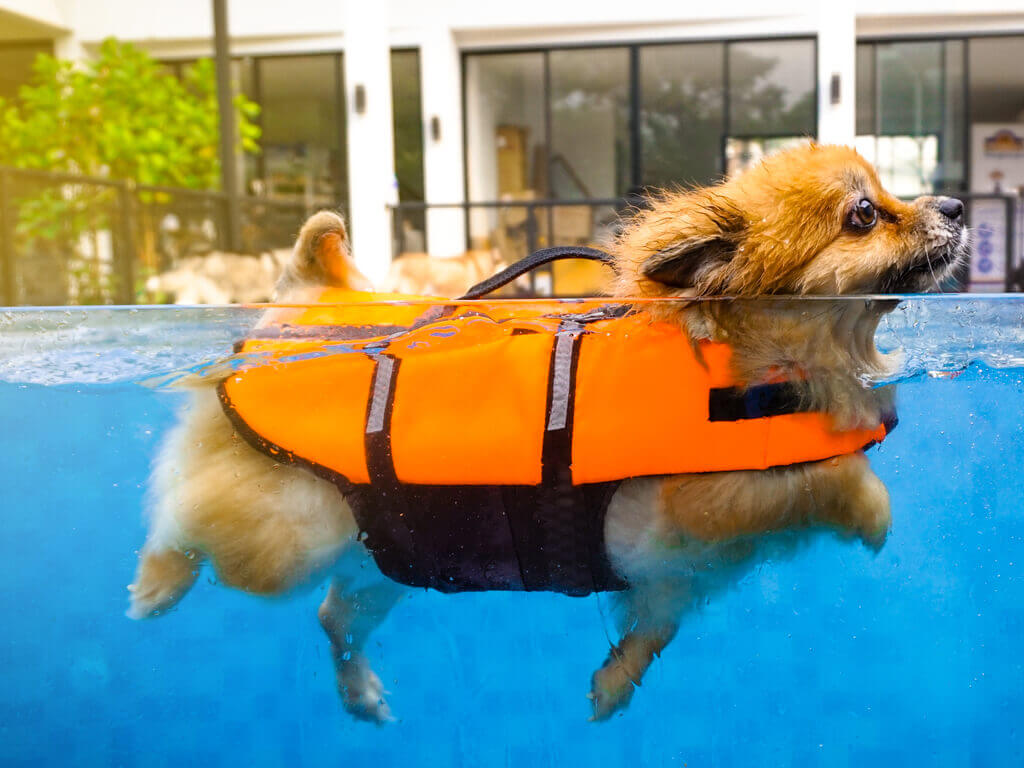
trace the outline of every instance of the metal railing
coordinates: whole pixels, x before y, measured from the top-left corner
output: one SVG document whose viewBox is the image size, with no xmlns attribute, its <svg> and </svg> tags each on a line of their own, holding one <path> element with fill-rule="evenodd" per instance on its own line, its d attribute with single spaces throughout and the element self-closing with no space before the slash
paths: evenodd
<svg viewBox="0 0 1024 768">
<path fill-rule="evenodd" d="M 53 305 L 95 303 L 130 304 L 155 300 L 145 288 L 148 277 L 174 268 L 183 259 L 226 250 L 229 223 L 228 196 L 218 191 L 144 185 L 108 179 L 0 166 L 0 299 L 6 305 Z M 236 199 L 241 218 L 241 253 L 256 255 L 277 249 L 290 248 L 304 220 L 321 207 L 334 207 L 330 201 L 299 201 L 244 196 Z"/>
<path fill-rule="evenodd" d="M 602 247 L 621 225 L 622 217 L 639 201 L 622 198 L 603 198 L 580 200 L 509 200 L 436 204 L 407 202 L 392 206 L 393 240 L 393 258 L 424 250 L 423 233 L 413 230 L 413 238 L 405 225 L 411 212 L 422 218 L 431 210 L 461 210 L 465 218 L 465 247 L 467 251 L 492 249 L 503 264 L 513 263 L 538 249 L 552 245 L 586 244 Z M 966 225 L 971 228 L 971 263 L 955 278 L 959 290 L 985 290 L 1024 291 L 1024 199 L 1012 195 L 959 193 L 965 205 Z M 521 286 L 520 293 L 561 296 L 576 295 L 600 286 L 597 266 L 586 270 L 594 279 L 592 287 L 575 280 L 559 279 L 559 265 L 553 265 L 539 270 L 528 286 Z M 415 241 L 415 247 L 409 247 L 410 238 Z"/>
<path fill-rule="evenodd" d="M 0 299 L 5 304 L 135 303 L 155 300 L 145 288 L 147 277 L 173 268 L 184 259 L 226 249 L 228 228 L 228 196 L 220 192 L 140 185 L 122 181 L 0 166 Z M 431 210 L 461 210 L 465 249 L 493 252 L 495 270 L 549 245 L 607 245 L 635 200 L 603 198 L 580 200 L 535 199 L 435 204 L 405 202 L 392 207 L 393 256 L 426 251 L 425 225 Z M 1024 291 L 1024 202 L 1016 196 L 990 194 L 963 194 L 968 225 L 972 227 L 972 264 L 959 278 L 961 289 Z M 246 196 L 236 200 L 241 214 L 241 253 L 253 254 L 290 247 L 305 218 L 321 207 L 332 207 L 329 200 L 285 200 Z M 547 266 L 511 288 L 512 295 L 579 296 L 599 290 L 607 276 L 597 263 L 574 260 Z"/>
<path fill-rule="evenodd" d="M 514 262 L 541 248 L 557 245 L 606 245 L 617 230 L 628 204 L 624 198 L 592 198 L 582 200 L 534 199 L 433 204 L 407 201 L 390 207 L 392 214 L 393 258 L 425 250 L 424 232 L 409 229 L 407 225 L 415 214 L 422 221 L 431 210 L 459 210 L 463 213 L 466 251 L 492 251 L 496 269 Z M 544 266 L 531 273 L 507 292 L 516 295 L 572 296 L 591 295 L 603 288 L 607 275 L 599 263 L 573 260 Z"/>
</svg>

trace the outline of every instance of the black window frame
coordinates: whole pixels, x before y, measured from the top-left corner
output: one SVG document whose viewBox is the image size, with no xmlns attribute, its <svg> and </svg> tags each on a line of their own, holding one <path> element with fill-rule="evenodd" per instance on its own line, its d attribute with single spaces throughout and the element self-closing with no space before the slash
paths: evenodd
<svg viewBox="0 0 1024 768">
<path fill-rule="evenodd" d="M 967 194 L 969 190 L 972 170 L 970 138 L 971 112 L 970 77 L 970 48 L 972 40 L 999 38 L 1024 37 L 1023 29 L 979 32 L 896 34 L 890 35 L 882 34 L 857 36 L 855 46 L 886 44 L 934 42 L 946 43 L 951 42 L 962 42 L 962 63 L 963 132 L 960 137 L 963 160 L 963 178 L 958 188 L 960 192 Z M 880 119 L 877 100 L 877 87 L 878 77 L 877 58 L 874 57 L 872 91 L 872 97 L 874 104 L 874 125 L 875 135 L 879 135 Z M 944 47 L 942 76 L 945 81 L 946 56 Z"/>
<path fill-rule="evenodd" d="M 315 49 L 311 50 L 283 51 L 268 53 L 236 53 L 231 56 L 232 63 L 252 67 L 250 72 L 252 91 L 248 96 L 262 107 L 254 122 L 263 130 L 262 93 L 260 63 L 265 60 L 304 57 L 332 57 L 335 76 L 335 105 L 339 115 L 338 126 L 339 156 L 344 157 L 347 152 L 347 85 L 344 61 L 345 49 Z M 157 59 L 158 63 L 168 68 L 176 77 L 181 78 L 185 67 L 192 65 L 199 59 L 209 57 L 192 55 Z M 346 156 L 342 168 L 335 170 L 344 172 L 339 174 L 335 189 L 339 203 L 344 209 L 348 210 L 351 194 L 348 177 L 348 162 Z M 419 45 L 404 45 L 389 47 L 389 54 L 415 52 L 419 58 L 419 67 L 422 67 L 422 51 Z M 255 159 L 258 178 L 266 178 L 265 155 L 261 152 Z M 421 128 L 424 140 L 420 151 L 425 156 L 426 131 L 424 123 L 421 87 L 419 108 Z"/>
<path fill-rule="evenodd" d="M 726 148 L 729 138 L 775 138 L 771 135 L 732 136 L 729 132 L 731 123 L 729 69 L 730 45 L 740 43 L 799 41 L 811 43 L 813 55 L 814 119 L 813 134 L 810 138 L 816 139 L 820 131 L 820 114 L 819 49 L 818 36 L 813 33 L 792 33 L 794 34 L 720 37 L 698 37 L 663 40 L 598 41 L 548 45 L 503 46 L 489 47 L 481 46 L 464 48 L 460 51 L 463 157 L 463 200 L 469 205 L 476 203 L 491 203 L 496 201 L 469 200 L 469 154 L 467 110 L 467 65 L 469 57 L 534 53 L 543 54 L 545 117 L 545 132 L 551 134 L 550 64 L 549 55 L 552 51 L 607 49 L 625 49 L 628 54 L 629 70 L 627 80 L 630 90 L 628 100 L 630 112 L 627 122 L 630 133 L 628 144 L 631 150 L 630 165 L 630 188 L 643 187 L 643 161 L 641 148 L 640 125 L 642 103 L 640 61 L 641 48 L 713 43 L 722 43 L 723 74 L 723 131 L 718 164 L 724 174 L 727 167 Z M 545 139 L 550 147 L 550 134 Z"/>
</svg>

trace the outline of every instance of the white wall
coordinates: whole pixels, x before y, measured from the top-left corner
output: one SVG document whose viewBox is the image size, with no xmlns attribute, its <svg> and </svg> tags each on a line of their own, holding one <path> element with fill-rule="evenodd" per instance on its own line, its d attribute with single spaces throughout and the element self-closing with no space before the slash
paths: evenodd
<svg viewBox="0 0 1024 768">
<path fill-rule="evenodd" d="M 67 25 L 63 3 L 59 0 L 1 0 L 0 5 L 0 12 L 4 12 L 4 17 L 1 23 L 16 25 L 22 24 L 30 28 L 37 27 L 50 28 L 56 31 L 66 29 Z"/>
<path fill-rule="evenodd" d="M 451 30 L 459 46 L 475 46 L 585 42 L 644 39 L 681 39 L 816 32 L 820 22 L 819 9 L 844 18 L 855 6 L 858 34 L 905 34 L 947 31 L 1024 30 L 1024 7 L 1019 0 L 988 0 L 966 4 L 961 0 L 863 0 L 855 4 L 814 3 L 803 0 L 782 0 L 768 5 L 760 0 L 725 0 L 715 3 L 682 3 L 677 0 L 648 0 L 643 3 L 596 3 L 591 0 L 522 0 L 512 3 L 488 3 L 477 0 L 376 0 L 390 6 L 389 34 L 392 46 L 418 44 L 429 29 Z M 164 52 L 176 50 L 187 56 L 209 49 L 212 24 L 210 0 L 176 0 L 170 4 L 132 0 L 0 0 L 0 12 L 7 11 L 58 29 L 73 26 L 75 35 L 88 47 L 111 35 L 130 40 Z M 233 44 L 240 51 L 302 51 L 343 47 L 348 18 L 345 4 L 334 0 L 229 0 Z"/>
<path fill-rule="evenodd" d="M 819 104 L 818 139 L 824 143 L 854 145 L 856 129 L 855 113 L 856 97 L 856 21 L 852 3 L 837 3 L 819 0 L 818 33 L 818 82 Z M 831 103 L 831 83 L 834 75 L 839 77 L 839 100 L 836 105 Z"/>
<path fill-rule="evenodd" d="M 441 24 L 433 24 L 424 29 L 420 42 L 421 97 L 424 126 L 424 179 L 426 200 L 435 203 L 453 203 L 462 201 L 464 195 L 463 126 L 461 91 L 461 62 L 459 50 L 451 30 Z M 427 215 L 428 252 L 435 256 L 446 256 L 461 253 L 465 247 L 465 216 L 462 209 L 430 209 Z M 436 138 L 431 135 L 431 118 L 438 120 L 440 135 Z"/>
</svg>

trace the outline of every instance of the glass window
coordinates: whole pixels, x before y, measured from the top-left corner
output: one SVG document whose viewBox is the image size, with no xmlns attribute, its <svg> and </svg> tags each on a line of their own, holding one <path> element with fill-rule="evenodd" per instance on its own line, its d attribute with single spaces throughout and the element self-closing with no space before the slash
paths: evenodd
<svg viewBox="0 0 1024 768">
<path fill-rule="evenodd" d="M 864 44 L 858 47 L 858 126 L 857 146 L 863 155 L 876 166 L 885 185 L 894 194 L 908 196 L 937 192 L 956 192 L 964 187 L 963 138 L 964 134 L 963 63 L 963 42 L 954 40 Z"/>
<path fill-rule="evenodd" d="M 855 146 L 862 156 L 875 166 L 885 188 L 895 196 L 912 197 L 933 192 L 933 181 L 936 177 L 938 168 L 939 141 L 936 135 L 916 136 L 883 136 L 870 135 L 856 137 Z"/>
<path fill-rule="evenodd" d="M 253 62 L 252 58 L 236 58 L 229 61 L 229 75 L 234 93 L 241 93 L 251 100 L 255 101 L 252 82 Z M 211 77 L 216 78 L 215 62 L 207 58 L 202 59 L 180 59 L 160 62 L 166 73 L 187 84 L 197 64 L 201 62 L 210 67 Z M 248 180 L 259 177 L 262 159 L 258 154 L 243 152 L 239 146 L 237 155 L 238 179 L 239 189 L 245 192 Z M 260 119 L 258 115 L 253 121 L 259 125 Z"/>
<path fill-rule="evenodd" d="M 468 199 L 482 201 L 521 201 L 547 197 L 544 53 L 470 55 L 466 60 L 465 104 Z M 506 208 L 472 208 L 469 215 L 469 243 L 472 249 L 497 248 L 510 263 L 546 242 L 539 228 L 547 220 L 539 221 L 524 205 Z"/>
<path fill-rule="evenodd" d="M 391 52 L 391 72 L 393 111 L 394 160 L 399 202 L 424 201 L 423 132 L 419 54 L 419 50 L 400 50 Z M 422 252 L 426 250 L 425 211 L 403 211 L 400 222 L 403 250 Z"/>
<path fill-rule="evenodd" d="M 639 56 L 641 100 L 639 127 L 642 158 L 641 183 L 646 186 L 665 187 L 672 184 L 699 185 L 710 183 L 721 174 L 724 88 L 723 77 L 724 43 L 701 43 L 696 44 L 647 46 L 641 48 Z"/>
<path fill-rule="evenodd" d="M 423 127 L 421 101 L 419 50 L 403 50 L 391 52 L 395 170 L 399 187 L 399 200 L 404 201 L 422 201 L 424 197 L 423 154 Z"/>
<path fill-rule="evenodd" d="M 1022 122 L 1024 118 L 1024 76 L 1017 65 L 1024 60 L 1024 36 L 1017 37 L 979 38 L 970 40 L 969 48 L 970 95 L 971 123 Z"/>
<path fill-rule="evenodd" d="M 978 192 L 1013 192 L 1024 188 L 1024 77 L 1019 68 L 1007 63 L 1024 61 L 1024 37 L 971 39 L 969 43 L 971 150 L 971 190 Z"/>
<path fill-rule="evenodd" d="M 856 45 L 856 131 L 857 135 L 872 135 L 876 133 L 875 95 L 875 51 L 873 43 Z"/>
<path fill-rule="evenodd" d="M 1009 193 L 1024 188 L 1024 78 L 1019 68 L 1008 66 L 1008 62 L 1024 60 L 1024 37 L 973 39 L 969 45 L 971 85 L 971 189 L 983 193 L 1002 191 Z"/>
<path fill-rule="evenodd" d="M 34 62 L 39 53 L 53 53 L 53 45 L 48 42 L 31 43 L 7 43 L 0 47 L 0 98 L 9 99 L 16 97 L 20 88 L 31 81 Z"/>
<path fill-rule="evenodd" d="M 955 193 L 966 189 L 965 164 L 964 156 L 966 128 L 964 94 L 964 51 L 965 43 L 958 39 L 944 43 L 944 78 L 942 98 L 943 113 L 942 128 L 940 134 L 939 161 L 934 182 L 935 192 Z"/>
<path fill-rule="evenodd" d="M 943 119 L 942 110 L 943 43 L 939 41 L 882 44 L 876 45 L 880 116 L 880 134 L 892 136 L 926 136 L 941 133 Z"/>
<path fill-rule="evenodd" d="M 970 93 L 970 190 L 976 193 L 993 193 L 1024 194 L 1024 75 L 1019 64 L 1024 60 L 1024 36 L 975 38 L 968 41 L 968 65 Z M 975 200 L 969 205 L 968 220 L 972 227 L 972 280 L 987 281 L 999 279 L 1003 250 L 999 246 L 1010 242 L 1013 252 L 1011 257 L 1020 275 L 1024 275 L 1024 208 L 1018 199 L 1014 206 L 1016 212 L 1012 240 L 1009 222 L 1003 201 Z"/>
<path fill-rule="evenodd" d="M 798 136 L 784 136 L 782 137 L 729 137 L 726 143 L 725 150 L 726 176 L 732 176 L 757 163 L 766 155 L 804 143 L 806 138 Z"/>
<path fill-rule="evenodd" d="M 539 53 L 470 56 L 466 62 L 466 120 L 468 192 L 470 200 L 523 199 L 546 196 L 545 151 L 544 54 Z"/>
<path fill-rule="evenodd" d="M 729 132 L 731 136 L 814 136 L 816 131 L 816 76 L 814 42 L 810 40 L 783 40 L 775 41 L 733 43 L 728 46 L 729 84 Z"/>
<path fill-rule="evenodd" d="M 562 199 L 606 198 L 624 194 L 631 185 L 631 165 L 629 131 L 629 52 L 627 48 L 552 51 L 549 55 L 550 71 L 551 148 L 548 166 L 548 186 L 552 197 Z"/>
<path fill-rule="evenodd" d="M 344 141 L 344 112 L 341 108 L 340 62 L 336 55 L 263 57 L 256 60 L 255 97 L 261 107 L 262 184 L 269 196 L 302 199 L 310 206 L 322 205 L 335 206 L 344 201 L 347 184 L 346 149 Z"/>
</svg>

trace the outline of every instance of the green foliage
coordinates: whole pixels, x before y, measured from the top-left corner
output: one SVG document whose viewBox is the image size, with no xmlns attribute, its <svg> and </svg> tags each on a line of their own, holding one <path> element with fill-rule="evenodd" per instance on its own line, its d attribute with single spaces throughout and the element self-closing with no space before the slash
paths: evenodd
<svg viewBox="0 0 1024 768">
<path fill-rule="evenodd" d="M 0 106 L 0 163 L 22 167 L 75 173 L 134 181 L 138 184 L 210 189 L 219 185 L 217 95 L 213 61 L 203 58 L 187 69 L 180 81 L 147 54 L 128 43 L 107 39 L 101 45 L 97 57 L 80 66 L 43 54 L 35 62 L 33 82 L 20 90 L 17 102 Z M 250 152 L 258 152 L 259 128 L 251 121 L 258 113 L 259 107 L 239 93 L 235 101 L 241 148 Z"/>
<path fill-rule="evenodd" d="M 180 80 L 146 53 L 127 43 L 106 39 L 94 59 L 77 64 L 42 54 L 36 59 L 32 83 L 22 87 L 15 102 L 0 101 L 0 164 L 129 182 L 139 185 L 215 190 L 220 182 L 218 109 L 214 64 L 206 58 L 186 68 Z M 18 272 L 23 302 L 33 303 L 40 294 L 34 286 L 45 285 L 47 302 L 102 303 L 116 297 L 118 272 L 110 260 L 112 238 L 119 229 L 120 202 L 114 188 L 95 184 L 18 181 L 16 185 Z M 240 94 L 234 98 L 240 150 L 257 153 L 260 129 L 253 121 L 260 107 Z M 137 262 L 136 274 L 154 266 L 146 254 L 153 238 L 137 231 L 136 244 L 143 253 L 121 253 Z M 141 205 L 165 202 L 163 195 L 141 192 L 133 198 Z"/>
</svg>

